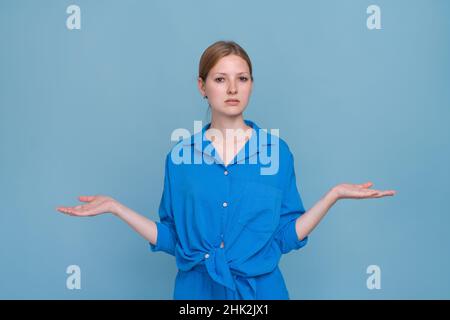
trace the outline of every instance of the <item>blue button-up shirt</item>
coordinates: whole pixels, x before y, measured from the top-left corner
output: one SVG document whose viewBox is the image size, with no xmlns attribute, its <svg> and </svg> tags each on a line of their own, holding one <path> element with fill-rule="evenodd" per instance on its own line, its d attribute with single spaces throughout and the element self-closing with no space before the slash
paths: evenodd
<svg viewBox="0 0 450 320">
<path fill-rule="evenodd" d="M 162 251 L 175 256 L 179 272 L 184 272 L 183 283 L 175 283 L 174 297 L 188 298 L 196 296 L 194 283 L 190 283 L 187 274 L 200 270 L 216 284 L 230 290 L 236 299 L 255 299 L 262 295 L 257 292 L 257 280 L 259 276 L 270 273 L 277 269 L 281 255 L 302 247 L 308 242 L 308 237 L 299 240 L 295 229 L 296 219 L 305 212 L 300 195 L 296 186 L 293 157 L 285 141 L 260 128 L 253 121 L 245 120 L 246 124 L 252 127 L 252 135 L 230 164 L 225 165 L 211 142 L 204 137 L 206 131 L 210 126 L 210 122 L 201 131 L 177 143 L 166 157 L 164 187 L 159 210 L 160 221 L 156 222 L 158 234 L 156 245 L 150 243 L 151 251 Z M 284 285 L 285 282 L 272 285 Z"/>
</svg>

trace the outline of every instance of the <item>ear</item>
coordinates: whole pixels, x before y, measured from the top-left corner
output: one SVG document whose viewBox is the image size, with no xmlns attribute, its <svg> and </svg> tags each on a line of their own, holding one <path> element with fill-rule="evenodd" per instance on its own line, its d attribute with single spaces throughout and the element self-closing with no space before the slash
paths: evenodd
<svg viewBox="0 0 450 320">
<path fill-rule="evenodd" d="M 205 84 L 202 78 L 200 77 L 198 77 L 198 88 L 200 92 L 203 97 L 206 95 L 205 88 Z"/>
</svg>

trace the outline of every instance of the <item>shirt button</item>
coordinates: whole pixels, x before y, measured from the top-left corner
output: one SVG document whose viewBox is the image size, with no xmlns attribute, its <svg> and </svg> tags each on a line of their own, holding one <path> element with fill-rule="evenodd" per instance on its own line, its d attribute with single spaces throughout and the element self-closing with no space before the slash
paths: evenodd
<svg viewBox="0 0 450 320">
<path fill-rule="evenodd" d="M 210 255 L 207 253 L 204 255 L 205 259 L 208 259 Z"/>
<path fill-rule="evenodd" d="M 228 206 L 228 203 L 226 202 L 224 202 L 223 205 L 224 208 Z"/>
<path fill-rule="evenodd" d="M 224 171 L 224 175 L 228 175 L 229 172 L 226 170 Z"/>
</svg>

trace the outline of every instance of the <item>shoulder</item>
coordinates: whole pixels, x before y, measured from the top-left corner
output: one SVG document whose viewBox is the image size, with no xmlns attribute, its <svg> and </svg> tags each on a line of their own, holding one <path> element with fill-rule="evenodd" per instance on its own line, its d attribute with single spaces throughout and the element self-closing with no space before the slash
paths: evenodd
<svg viewBox="0 0 450 320">
<path fill-rule="evenodd" d="M 178 164 L 187 158 L 191 157 L 191 153 L 194 146 L 195 139 L 196 133 L 189 136 L 182 138 L 173 144 L 170 148 L 165 157 L 165 163 L 167 167 L 172 167 L 176 164 Z"/>
<path fill-rule="evenodd" d="M 291 175 L 293 168 L 293 156 L 288 144 L 279 134 L 279 130 L 265 130 L 263 129 L 258 132 L 259 140 L 259 152 L 260 150 L 259 158 L 260 162 L 264 168 L 264 175 L 275 175 L 280 179 L 284 180 Z"/>
<path fill-rule="evenodd" d="M 282 171 L 284 176 L 290 177 L 291 174 L 294 169 L 294 158 L 292 153 L 287 142 L 283 139 L 279 137 L 279 150 L 280 156 L 279 154 L 280 162 L 280 171 Z"/>
<path fill-rule="evenodd" d="M 279 140 L 279 144 L 280 154 L 281 154 L 285 157 L 290 158 L 288 157 L 292 157 L 292 153 L 287 142 L 283 139 L 279 137 L 278 140 Z"/>
<path fill-rule="evenodd" d="M 281 164 L 282 163 L 292 161 L 293 155 L 286 140 L 285 140 L 279 136 L 278 131 L 276 134 L 272 132 L 268 132 L 267 130 L 262 130 L 264 135 L 267 135 L 267 140 L 271 146 L 272 150 L 273 151 L 278 152 Z"/>
</svg>

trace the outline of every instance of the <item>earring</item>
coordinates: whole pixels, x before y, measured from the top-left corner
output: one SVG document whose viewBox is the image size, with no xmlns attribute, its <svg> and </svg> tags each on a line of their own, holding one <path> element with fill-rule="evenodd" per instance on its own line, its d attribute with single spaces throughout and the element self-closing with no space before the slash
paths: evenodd
<svg viewBox="0 0 450 320">
<path fill-rule="evenodd" d="M 202 98 L 207 99 L 208 97 L 206 95 Z"/>
</svg>

